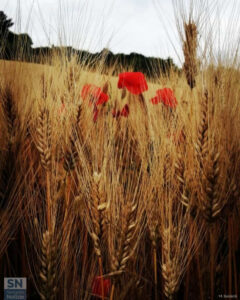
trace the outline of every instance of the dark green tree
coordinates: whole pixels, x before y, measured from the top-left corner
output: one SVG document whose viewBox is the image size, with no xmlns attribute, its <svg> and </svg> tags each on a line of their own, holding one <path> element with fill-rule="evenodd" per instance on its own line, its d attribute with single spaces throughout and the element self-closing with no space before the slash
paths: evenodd
<svg viewBox="0 0 240 300">
<path fill-rule="evenodd" d="M 2 11 L 0 11 L 0 36 L 4 35 L 8 32 L 10 27 L 14 24 L 11 19 L 8 19 L 8 18 L 4 12 Z"/>
<path fill-rule="evenodd" d="M 8 46 L 9 42 L 8 41 L 9 37 L 9 33 L 10 33 L 9 29 L 13 24 L 12 20 L 8 18 L 4 12 L 2 11 L 0 11 L 0 58 L 6 58 L 6 52 L 8 52 Z"/>
</svg>

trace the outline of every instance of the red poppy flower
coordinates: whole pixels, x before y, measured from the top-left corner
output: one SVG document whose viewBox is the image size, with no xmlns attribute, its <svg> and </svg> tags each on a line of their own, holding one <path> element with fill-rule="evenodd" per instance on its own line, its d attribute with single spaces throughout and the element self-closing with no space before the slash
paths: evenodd
<svg viewBox="0 0 240 300">
<path fill-rule="evenodd" d="M 96 86 L 92 84 L 87 84 L 83 86 L 81 94 L 81 96 L 85 101 L 89 96 L 90 100 L 90 101 L 94 101 L 96 105 L 100 105 L 103 104 L 107 102 L 109 98 L 108 95 L 103 92 L 102 92 L 101 88 Z"/>
<path fill-rule="evenodd" d="M 139 72 L 124 72 L 126 73 L 121 73 L 119 74 L 118 87 L 120 89 L 125 88 L 130 92 L 133 94 L 138 95 L 142 93 L 147 90 L 148 90 L 148 86 L 143 73 Z"/>
<path fill-rule="evenodd" d="M 129 107 L 127 103 L 123 108 L 121 112 L 121 116 L 128 117 L 129 113 Z"/>
<path fill-rule="evenodd" d="M 96 276 L 93 281 L 92 288 L 92 293 L 96 296 L 101 297 L 102 295 L 101 281 L 101 277 L 100 276 Z M 110 291 L 111 283 L 110 279 L 103 279 L 104 292 L 103 290 L 104 297 L 106 297 L 108 296 Z"/>
<path fill-rule="evenodd" d="M 161 102 L 166 106 L 168 106 L 172 108 L 176 108 L 177 104 L 177 100 L 173 92 L 170 88 L 163 88 L 165 89 L 160 89 L 156 91 L 156 96 L 150 100 L 153 104 L 159 104 L 157 103 Z"/>
</svg>

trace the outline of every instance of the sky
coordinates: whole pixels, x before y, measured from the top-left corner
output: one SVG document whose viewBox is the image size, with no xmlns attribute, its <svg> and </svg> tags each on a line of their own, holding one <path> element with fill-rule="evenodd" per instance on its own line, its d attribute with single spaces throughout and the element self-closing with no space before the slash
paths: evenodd
<svg viewBox="0 0 240 300">
<path fill-rule="evenodd" d="M 93 52 L 101 51 L 105 47 L 116 53 L 127 53 L 136 52 L 144 55 L 164 58 L 172 57 L 177 64 L 181 63 L 183 59 L 181 48 L 181 42 L 176 25 L 173 2 L 184 3 L 186 13 L 189 7 L 188 2 L 191 0 L 71 0 L 0 0 L 0 10 L 3 10 L 14 22 L 14 26 L 10 29 L 17 33 L 21 32 L 28 33 L 31 37 L 33 41 L 33 46 L 67 45 Z M 218 28 L 222 36 L 233 36 L 231 30 L 234 28 L 235 33 L 239 33 L 236 28 L 237 21 L 240 10 L 239 0 L 192 0 L 196 8 L 194 12 L 197 16 L 201 12 L 205 14 L 204 25 L 212 24 L 212 28 Z M 203 8 L 207 2 L 212 3 Z M 207 37 L 207 29 L 203 30 Z M 232 29 L 229 25 L 232 21 Z"/>
</svg>

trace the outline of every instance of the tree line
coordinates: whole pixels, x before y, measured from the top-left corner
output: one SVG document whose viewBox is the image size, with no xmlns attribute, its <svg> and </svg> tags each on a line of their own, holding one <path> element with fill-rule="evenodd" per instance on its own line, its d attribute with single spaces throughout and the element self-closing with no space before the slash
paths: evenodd
<svg viewBox="0 0 240 300">
<path fill-rule="evenodd" d="M 91 53 L 87 51 L 74 49 L 73 47 L 58 47 L 54 46 L 48 47 L 40 47 L 34 48 L 32 47 L 33 43 L 31 37 L 25 33 L 17 34 L 9 30 L 13 24 L 12 20 L 8 18 L 4 12 L 0 10 L 0 59 L 11 60 L 18 60 L 39 63 L 51 63 L 54 55 L 63 55 L 70 60 L 74 55 L 80 64 L 93 70 L 100 67 L 102 72 L 107 72 L 112 69 L 113 74 L 117 73 L 122 70 L 140 71 L 150 78 L 154 76 L 158 77 L 162 74 L 166 75 L 171 71 L 169 70 L 179 71 L 171 58 L 164 59 L 152 57 L 146 57 L 143 55 L 137 53 L 125 54 L 113 54 L 109 49 L 104 49 L 100 52 L 95 53 Z"/>
</svg>

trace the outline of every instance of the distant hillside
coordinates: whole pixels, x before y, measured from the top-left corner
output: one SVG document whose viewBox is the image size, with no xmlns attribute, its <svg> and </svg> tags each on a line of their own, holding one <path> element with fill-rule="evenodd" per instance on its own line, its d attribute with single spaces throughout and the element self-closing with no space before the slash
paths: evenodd
<svg viewBox="0 0 240 300">
<path fill-rule="evenodd" d="M 71 60 L 72 55 L 75 55 L 81 64 L 88 67 L 93 70 L 97 67 L 102 69 L 102 72 L 108 71 L 110 67 L 113 71 L 113 74 L 117 73 L 122 69 L 126 70 L 137 71 L 143 72 L 147 77 L 159 76 L 161 74 L 168 74 L 170 70 L 178 71 L 178 69 L 171 58 L 165 59 L 158 58 L 152 57 L 146 57 L 143 55 L 137 53 L 125 54 L 113 54 L 109 49 L 104 49 L 100 52 L 95 53 L 91 53 L 87 51 L 77 50 L 71 47 L 64 47 L 66 48 L 52 46 L 52 48 L 47 47 L 33 48 L 32 51 L 32 57 L 35 62 L 51 61 L 51 57 L 56 53 L 60 55 L 63 53 Z"/>
</svg>

